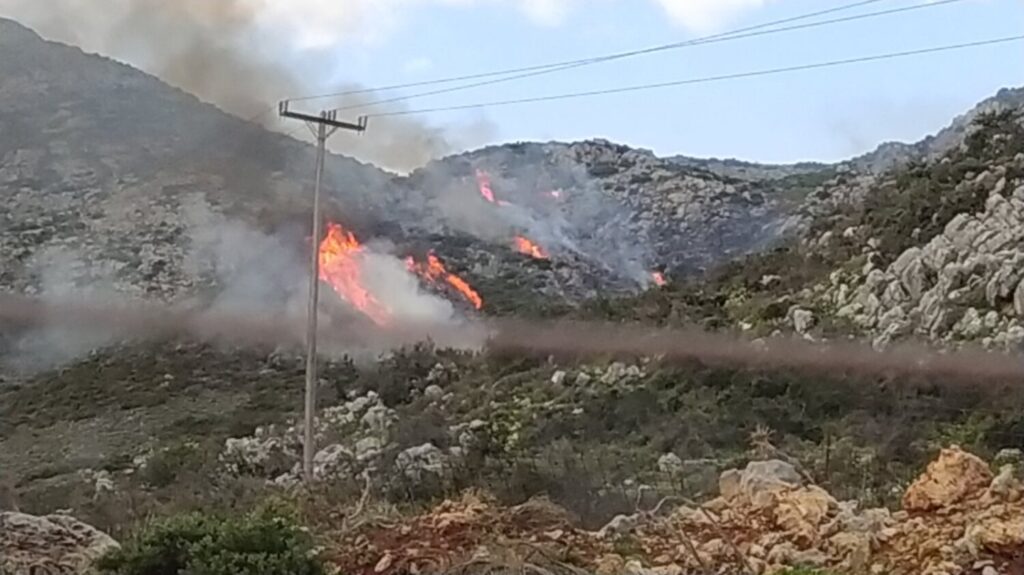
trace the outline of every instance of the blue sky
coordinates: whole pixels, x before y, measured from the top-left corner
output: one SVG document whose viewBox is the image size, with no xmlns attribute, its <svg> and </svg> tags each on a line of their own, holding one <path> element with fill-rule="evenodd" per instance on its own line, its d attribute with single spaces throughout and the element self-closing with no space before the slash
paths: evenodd
<svg viewBox="0 0 1024 575">
<path fill-rule="evenodd" d="M 163 21 L 143 0 L 102 0 L 105 11 L 87 9 L 93 0 L 0 0 L 0 14 L 18 18 L 53 38 L 101 52 L 159 74 L 145 54 L 187 48 L 188 34 L 175 39 L 155 34 L 146 50 L 118 40 L 124 31 L 116 26 L 123 14 L 142 7 L 160 28 L 190 25 L 220 39 L 225 24 L 243 23 L 241 38 L 225 39 L 247 57 L 300 73 L 308 92 L 336 91 L 340 85 L 378 86 L 582 58 L 679 41 L 849 4 L 853 0 L 173 0 L 177 17 Z M 886 140 L 914 141 L 943 127 L 954 117 L 1003 87 L 1024 85 L 1024 42 L 882 62 L 585 99 L 415 116 L 418 125 L 371 123 L 373 135 L 362 140 L 364 147 L 379 146 L 363 158 L 383 162 L 399 157 L 407 164 L 425 161 L 413 148 L 439 154 L 438 147 L 420 145 L 418 138 L 430 141 L 438 127 L 456 147 L 524 140 L 575 140 L 601 137 L 668 155 L 732 157 L 762 162 L 833 161 L 868 151 Z M 1024 34 L 1024 0 L 963 0 L 953 4 L 855 22 L 681 49 L 409 102 L 411 108 L 435 107 L 723 75 Z M 924 4 L 931 0 L 878 0 L 874 4 L 825 18 Z M 359 155 L 351 139 L 341 147 Z M 314 109 L 332 101 L 303 103 Z M 300 94 L 274 94 L 266 99 Z"/>
<path fill-rule="evenodd" d="M 892 61 L 587 99 L 428 115 L 421 119 L 434 124 L 451 125 L 483 119 L 492 124 L 494 141 L 603 138 L 653 150 L 659 154 L 729 157 L 760 161 L 836 160 L 864 152 L 887 140 L 916 140 L 937 130 L 978 101 L 1006 86 L 1024 85 L 1024 42 Z M 384 23 L 362 22 L 367 36 L 324 45 L 320 49 L 336 63 L 333 81 L 383 85 L 584 57 L 681 40 L 819 10 L 845 3 L 833 0 L 724 1 L 743 5 L 712 18 L 685 19 L 686 4 L 701 5 L 709 2 L 676 2 L 685 16 L 674 18 L 655 0 L 582 0 L 561 12 L 534 14 L 509 3 L 450 0 L 446 2 L 406 5 Z M 958 4 L 816 29 L 689 48 L 411 102 L 410 107 L 421 108 L 716 75 L 1014 35 L 1024 33 L 1024 3 L 1019 0 L 967 0 Z M 911 5 L 919 2 L 893 0 L 862 8 L 861 12 Z"/>
</svg>

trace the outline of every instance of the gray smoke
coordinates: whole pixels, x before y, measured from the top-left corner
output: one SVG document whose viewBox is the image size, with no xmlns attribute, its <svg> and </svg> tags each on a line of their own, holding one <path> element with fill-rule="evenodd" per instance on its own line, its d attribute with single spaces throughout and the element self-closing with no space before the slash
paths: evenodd
<svg viewBox="0 0 1024 575">
<path fill-rule="evenodd" d="M 279 232 L 272 236 L 254 229 L 246 223 L 228 218 L 210 208 L 202 199 L 196 197 L 184 210 L 189 225 L 191 249 L 186 260 L 185 271 L 200 277 L 211 277 L 216 288 L 214 297 L 203 308 L 213 313 L 264 315 L 269 314 L 305 320 L 308 298 L 309 264 L 306 253 L 289 246 L 303 245 L 301 230 Z M 388 251 L 389 245 L 367 243 L 357 259 L 361 285 L 383 305 L 395 322 L 441 325 L 457 320 L 454 309 L 449 302 L 422 290 L 418 281 L 406 268 L 403 261 Z M 342 310 L 349 316 L 360 317 L 360 312 L 325 285 L 321 291 L 321 311 Z"/>
<path fill-rule="evenodd" d="M 583 259 L 613 275 L 628 279 L 640 286 L 647 286 L 651 280 L 650 271 L 656 264 L 649 237 L 638 235 L 634 210 L 608 193 L 572 155 L 569 148 L 560 144 L 524 144 L 523 151 L 495 148 L 442 162 L 433 162 L 416 174 L 416 186 L 425 189 L 429 199 L 423 210 L 437 215 L 437 224 L 470 234 L 492 243 L 507 243 L 517 235 L 524 235 L 545 248 L 554 258 L 569 256 Z M 487 173 L 498 206 L 483 199 L 476 176 L 477 169 Z"/>
<path fill-rule="evenodd" d="M 316 69 L 329 69 L 330 56 L 322 53 L 295 53 L 275 38 L 258 22 L 261 3 L 243 0 L 103 0 L 101 7 L 96 0 L 0 0 L 0 12 L 36 29 L 42 36 L 124 60 L 229 112 L 309 140 L 306 128 L 277 118 L 276 103 L 282 99 L 314 93 L 354 89 L 359 86 L 325 86 L 314 83 Z M 334 142 L 337 151 L 397 172 L 407 172 L 435 158 L 481 143 L 492 135 L 492 127 L 482 120 L 465 126 L 429 126 L 408 118 L 379 118 L 362 137 L 340 134 Z M 321 107 L 345 107 L 362 104 L 380 97 L 371 93 L 307 104 L 313 113 Z M 400 108 L 393 106 L 352 111 L 352 119 L 366 111 L 393 111 Z M 289 62 L 281 54 L 293 56 Z"/>
<path fill-rule="evenodd" d="M 280 230 L 271 236 L 239 220 L 226 217 L 210 206 L 200 194 L 184 200 L 181 214 L 186 227 L 187 248 L 182 256 L 182 271 L 200 284 L 194 294 L 169 304 L 172 311 L 188 314 L 203 326 L 215 326 L 222 317 L 277 318 L 277 332 L 273 343 L 290 342 L 297 350 L 304 337 L 308 297 L 309 265 L 302 228 Z M 62 245 L 38 250 L 30 264 L 38 285 L 34 292 L 40 303 L 57 309 L 67 306 L 134 306 L 140 308 L 156 304 L 140 287 L 119 276 L 118 264 L 93 260 L 72 246 Z M 6 353 L 0 350 L 0 363 L 22 374 L 59 367 L 126 338 L 165 334 L 148 329 L 124 330 L 122 326 L 91 322 L 67 322 L 56 313 L 15 336 Z M 451 303 L 423 290 L 400 258 L 390 253 L 387 245 L 370 243 L 359 259 L 362 285 L 386 307 L 395 327 L 406 325 L 455 326 L 462 323 Z M 326 326 L 341 322 L 366 323 L 367 319 L 348 302 L 324 284 L 321 291 L 320 321 Z M 323 350 L 328 355 L 375 356 L 395 345 L 417 342 L 397 333 L 378 335 L 375 340 L 356 340 L 351 347 L 337 346 Z M 482 339 L 452 341 L 459 346 L 480 346 Z M 8 328 L 0 321 L 0 333 Z"/>
<path fill-rule="evenodd" d="M 120 298 L 116 290 L 115 270 L 108 266 L 91 265 L 76 250 L 66 247 L 52 247 L 36 252 L 29 263 L 29 269 L 38 279 L 37 294 L 41 301 L 51 305 L 60 302 L 72 303 L 115 304 Z M 47 317 L 55 323 L 45 322 L 19 335 L 10 343 L 10 348 L 0 360 L 15 371 L 32 372 L 60 365 L 84 356 L 93 350 L 111 344 L 116 338 L 116 332 L 96 324 L 56 324 L 60 317 Z"/>
</svg>

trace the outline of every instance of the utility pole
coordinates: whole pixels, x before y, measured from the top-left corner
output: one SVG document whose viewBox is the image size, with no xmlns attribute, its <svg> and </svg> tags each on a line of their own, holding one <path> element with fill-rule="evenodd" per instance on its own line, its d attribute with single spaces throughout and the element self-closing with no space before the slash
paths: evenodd
<svg viewBox="0 0 1024 575">
<path fill-rule="evenodd" d="M 307 315 L 305 391 L 304 404 L 304 425 L 303 470 L 305 480 L 308 486 L 313 482 L 313 460 L 316 449 L 315 442 L 314 423 L 317 399 L 316 395 L 318 382 L 317 367 L 317 333 L 318 329 L 317 314 L 319 294 L 319 245 L 321 240 L 322 226 L 320 211 L 320 200 L 326 152 L 326 142 L 339 128 L 363 133 L 367 124 L 367 116 L 360 117 L 357 124 L 337 121 L 337 110 L 322 111 L 319 116 L 289 111 L 289 101 L 285 100 L 279 103 L 279 114 L 283 117 L 300 120 L 305 122 L 317 140 L 317 150 L 314 187 L 311 267 Z"/>
</svg>

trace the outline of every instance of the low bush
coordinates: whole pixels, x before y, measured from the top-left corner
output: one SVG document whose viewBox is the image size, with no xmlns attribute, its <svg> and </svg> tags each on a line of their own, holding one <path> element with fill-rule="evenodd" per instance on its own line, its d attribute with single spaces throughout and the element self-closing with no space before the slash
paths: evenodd
<svg viewBox="0 0 1024 575">
<path fill-rule="evenodd" d="M 324 565 L 316 556 L 312 538 L 297 523 L 290 514 L 271 506 L 240 517 L 226 517 L 195 513 L 178 516 L 150 525 L 120 549 L 102 558 L 98 566 L 102 573 L 113 575 L 178 575 L 185 572 L 191 575 L 320 575 L 326 573 Z"/>
</svg>

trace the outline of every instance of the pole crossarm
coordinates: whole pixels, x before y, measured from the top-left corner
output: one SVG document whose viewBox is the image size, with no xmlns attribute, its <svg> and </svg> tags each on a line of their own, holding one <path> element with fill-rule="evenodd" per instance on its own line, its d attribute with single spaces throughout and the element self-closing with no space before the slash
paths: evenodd
<svg viewBox="0 0 1024 575">
<path fill-rule="evenodd" d="M 289 101 L 286 100 L 279 103 L 279 114 L 284 117 L 319 124 L 324 124 L 337 129 L 344 129 L 363 133 L 366 129 L 368 120 L 368 116 L 360 116 L 357 123 L 346 122 L 337 120 L 337 110 L 323 111 L 319 116 L 298 112 L 294 112 L 289 109 Z"/>
</svg>

